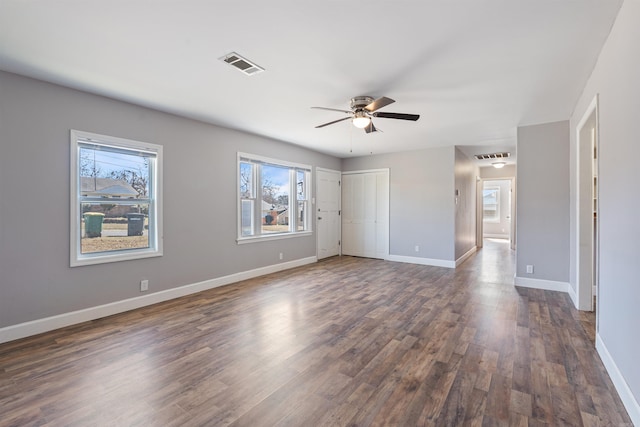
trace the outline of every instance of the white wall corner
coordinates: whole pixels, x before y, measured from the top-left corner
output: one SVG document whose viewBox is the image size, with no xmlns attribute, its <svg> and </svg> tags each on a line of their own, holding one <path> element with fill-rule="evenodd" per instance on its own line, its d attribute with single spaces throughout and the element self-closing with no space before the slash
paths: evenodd
<svg viewBox="0 0 640 427">
<path fill-rule="evenodd" d="M 477 246 L 473 246 L 472 248 L 460 257 L 455 261 L 455 267 L 457 267 L 460 265 L 470 257 L 477 251 Z"/>
<path fill-rule="evenodd" d="M 539 289 L 546 290 L 563 292 L 567 293 L 570 286 L 568 282 L 563 282 L 546 280 L 540 279 L 528 278 L 516 276 L 514 279 L 514 285 L 516 286 Z"/>
<path fill-rule="evenodd" d="M 396 262 L 408 263 L 415 264 L 433 266 L 451 268 L 456 268 L 456 262 L 454 261 L 416 257 L 396 255 L 389 255 L 385 260 Z"/>
<path fill-rule="evenodd" d="M 640 426 L 640 405 L 638 401 L 635 397 L 618 368 L 615 362 L 605 345 L 599 334 L 596 334 L 596 349 L 617 391 L 630 418 L 635 426 Z"/>
<path fill-rule="evenodd" d="M 72 325 L 116 314 L 158 303 L 237 282 L 313 263 L 317 262 L 318 257 L 314 256 L 272 265 L 191 284 L 111 303 L 44 318 L 0 328 L 0 344 L 46 332 Z"/>
</svg>

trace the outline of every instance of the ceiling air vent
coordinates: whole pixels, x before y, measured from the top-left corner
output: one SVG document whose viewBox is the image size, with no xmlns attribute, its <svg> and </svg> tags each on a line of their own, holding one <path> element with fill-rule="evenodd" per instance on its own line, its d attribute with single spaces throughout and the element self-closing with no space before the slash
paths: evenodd
<svg viewBox="0 0 640 427">
<path fill-rule="evenodd" d="M 510 157 L 510 153 L 508 152 L 502 152 L 500 153 L 480 154 L 474 156 L 477 160 L 494 159 L 502 159 Z"/>
<path fill-rule="evenodd" d="M 231 52 L 220 59 L 247 75 L 255 75 L 265 70 L 261 67 L 234 52 Z"/>
</svg>

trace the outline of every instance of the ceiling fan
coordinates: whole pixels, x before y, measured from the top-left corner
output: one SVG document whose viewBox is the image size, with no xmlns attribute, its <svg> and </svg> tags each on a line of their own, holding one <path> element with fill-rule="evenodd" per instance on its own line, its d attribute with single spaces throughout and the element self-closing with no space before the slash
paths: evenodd
<svg viewBox="0 0 640 427">
<path fill-rule="evenodd" d="M 322 107 L 312 107 L 310 108 L 341 112 L 349 116 L 316 126 L 316 128 L 320 128 L 346 120 L 351 120 L 354 126 L 364 129 L 366 133 L 369 133 L 378 131 L 372 121 L 372 117 L 417 121 L 420 116 L 415 114 L 396 113 L 388 112 L 378 112 L 378 110 L 396 101 L 386 97 L 375 99 L 369 96 L 358 96 L 351 99 L 350 104 L 351 110 L 344 110 Z"/>
</svg>

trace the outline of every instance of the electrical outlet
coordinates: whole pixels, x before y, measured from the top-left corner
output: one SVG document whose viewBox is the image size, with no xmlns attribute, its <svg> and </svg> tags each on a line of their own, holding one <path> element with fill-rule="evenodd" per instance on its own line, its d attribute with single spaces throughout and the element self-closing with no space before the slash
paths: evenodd
<svg viewBox="0 0 640 427">
<path fill-rule="evenodd" d="M 534 270 L 534 266 L 532 265 L 526 265 L 526 273 L 529 274 L 533 274 Z"/>
<path fill-rule="evenodd" d="M 279 253 L 279 259 L 282 260 L 283 260 L 283 253 Z"/>
<path fill-rule="evenodd" d="M 149 280 L 145 279 L 146 280 L 141 280 L 140 285 L 140 291 L 143 292 L 148 290 L 149 282 Z"/>
<path fill-rule="evenodd" d="M 420 250 L 420 249 L 419 245 L 415 245 L 415 252 L 419 252 Z"/>
</svg>

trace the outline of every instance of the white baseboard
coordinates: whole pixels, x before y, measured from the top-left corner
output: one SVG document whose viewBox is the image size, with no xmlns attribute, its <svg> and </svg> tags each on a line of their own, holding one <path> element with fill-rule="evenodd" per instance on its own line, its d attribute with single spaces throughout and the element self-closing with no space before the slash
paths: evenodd
<svg viewBox="0 0 640 427">
<path fill-rule="evenodd" d="M 0 343 L 11 341 L 68 326 L 116 314 L 184 296 L 248 279 L 313 263 L 317 262 L 317 258 L 315 256 L 281 263 L 204 281 L 128 299 L 75 311 L 0 328 Z"/>
<path fill-rule="evenodd" d="M 455 267 L 457 267 L 460 265 L 477 251 L 477 247 L 475 246 L 468 251 L 460 257 L 455 261 Z"/>
<path fill-rule="evenodd" d="M 570 286 L 568 282 L 562 282 L 539 279 L 527 278 L 516 276 L 514 279 L 514 285 L 517 286 L 547 290 L 563 292 L 567 293 Z"/>
<path fill-rule="evenodd" d="M 438 259 L 432 259 L 426 258 L 405 256 L 395 255 L 390 255 L 385 259 L 389 261 L 407 263 L 434 266 L 452 268 L 456 267 L 455 261 L 451 261 Z"/>
<path fill-rule="evenodd" d="M 601 338 L 598 333 L 596 336 L 596 348 L 609 375 L 634 425 L 640 426 L 640 405 L 633 394 Z"/>
<path fill-rule="evenodd" d="M 576 291 L 573 288 L 570 283 L 569 283 L 567 287 L 567 291 L 576 309 L 579 309 L 578 298 Z"/>
</svg>

